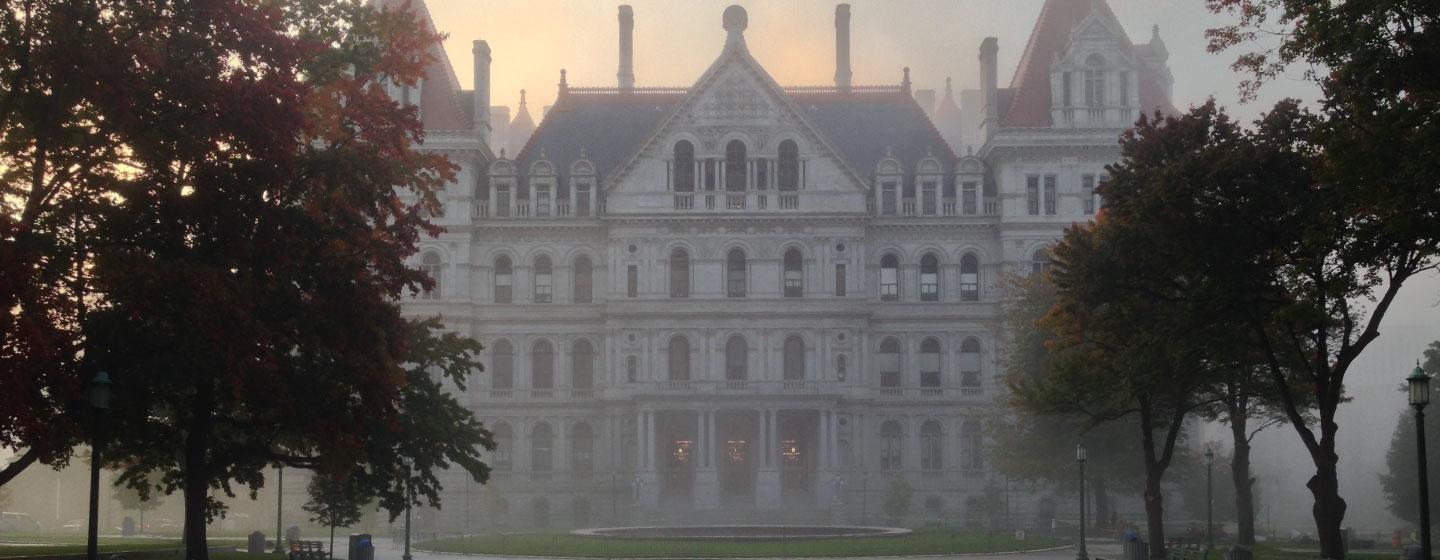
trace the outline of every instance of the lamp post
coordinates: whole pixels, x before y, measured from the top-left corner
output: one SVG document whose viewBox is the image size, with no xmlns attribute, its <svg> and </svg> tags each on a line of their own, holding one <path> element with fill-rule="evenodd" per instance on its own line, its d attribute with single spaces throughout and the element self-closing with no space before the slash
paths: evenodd
<svg viewBox="0 0 1440 560">
<path fill-rule="evenodd" d="M 1204 455 L 1206 459 L 1207 473 L 1207 524 L 1206 528 L 1207 540 L 1207 558 L 1209 551 L 1214 550 L 1213 517 L 1213 476 L 1214 454 L 1213 450 L 1207 446 Z"/>
<path fill-rule="evenodd" d="M 1077 444 L 1076 449 L 1076 458 L 1079 468 L 1080 506 L 1080 525 L 1079 538 L 1077 556 L 1077 560 L 1088 560 L 1085 538 L 1086 522 L 1086 489 L 1084 471 L 1084 465 L 1087 458 L 1087 453 L 1083 444 Z"/>
<path fill-rule="evenodd" d="M 1424 428 L 1424 407 L 1429 403 L 1430 391 L 1429 386 L 1430 378 L 1420 366 L 1417 360 L 1416 367 L 1408 378 L 1409 390 L 1409 402 L 1415 409 L 1415 414 L 1419 471 L 1420 526 L 1421 546 L 1421 558 L 1427 560 L 1431 559 L 1430 520 L 1427 463 Z"/>
<path fill-rule="evenodd" d="M 405 481 L 406 487 L 405 522 L 404 529 L 404 544 L 402 560 L 413 560 L 410 550 L 411 538 L 411 515 L 413 496 L 413 485 L 411 484 L 409 471 L 407 468 Z"/>
<path fill-rule="evenodd" d="M 277 465 L 277 477 L 276 534 L 275 539 L 276 541 L 275 554 L 283 554 L 282 543 L 282 522 L 283 490 L 283 464 Z"/>
<path fill-rule="evenodd" d="M 111 382 L 107 373 L 102 371 L 97 374 L 90 384 L 88 398 L 92 419 L 92 454 L 90 463 L 90 488 L 88 517 L 87 560 L 98 560 L 99 473 L 102 460 L 103 439 L 101 414 L 110 408 Z"/>
</svg>

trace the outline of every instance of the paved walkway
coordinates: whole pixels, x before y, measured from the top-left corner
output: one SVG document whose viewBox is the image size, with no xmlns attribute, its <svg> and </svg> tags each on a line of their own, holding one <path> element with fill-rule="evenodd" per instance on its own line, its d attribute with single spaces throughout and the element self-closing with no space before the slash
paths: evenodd
<svg viewBox="0 0 1440 560">
<path fill-rule="evenodd" d="M 1056 550 L 1030 553 L 990 554 L 966 555 L 958 557 L 967 560 L 1075 560 L 1075 551 L 1073 547 Z M 422 551 L 412 548 L 412 560 L 458 560 L 464 558 L 472 558 L 488 560 L 533 560 L 534 557 L 515 557 L 479 555 L 436 554 Z M 1087 551 L 1092 559 L 1112 560 L 1121 558 L 1121 546 L 1111 541 L 1087 541 Z M 403 551 L 400 543 L 387 538 L 378 537 L 373 540 L 376 547 L 375 560 L 402 560 Z M 786 559 L 748 559 L 746 560 L 787 560 Z"/>
</svg>

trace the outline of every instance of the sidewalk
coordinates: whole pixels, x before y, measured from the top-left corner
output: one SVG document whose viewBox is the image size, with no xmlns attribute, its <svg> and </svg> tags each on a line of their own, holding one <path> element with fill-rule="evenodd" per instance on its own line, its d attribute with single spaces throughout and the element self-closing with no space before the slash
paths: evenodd
<svg viewBox="0 0 1440 560">
<path fill-rule="evenodd" d="M 1071 547 L 1052 551 L 1028 553 L 968 555 L 956 557 L 968 560 L 1075 560 L 1075 549 Z M 482 558 L 488 560 L 533 560 L 534 557 L 512 557 L 481 555 L 436 554 L 417 550 L 412 546 L 412 560 L 459 560 L 463 558 Z M 1087 539 L 1087 551 L 1091 559 L 1115 560 L 1121 558 L 1121 546 L 1111 541 L 1091 541 Z M 373 539 L 375 546 L 375 560 L 402 560 L 402 542 L 394 541 L 387 537 L 377 537 Z M 787 560 L 786 559 L 748 559 L 746 560 Z"/>
</svg>

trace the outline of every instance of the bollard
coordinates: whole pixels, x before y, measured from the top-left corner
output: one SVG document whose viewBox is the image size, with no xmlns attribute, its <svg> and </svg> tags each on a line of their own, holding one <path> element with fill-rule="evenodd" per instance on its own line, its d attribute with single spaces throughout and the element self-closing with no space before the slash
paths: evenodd
<svg viewBox="0 0 1440 560">
<path fill-rule="evenodd" d="M 251 554 L 262 554 L 267 552 L 266 539 L 264 533 L 260 531 L 254 531 L 248 535 L 247 548 L 247 552 Z"/>
</svg>

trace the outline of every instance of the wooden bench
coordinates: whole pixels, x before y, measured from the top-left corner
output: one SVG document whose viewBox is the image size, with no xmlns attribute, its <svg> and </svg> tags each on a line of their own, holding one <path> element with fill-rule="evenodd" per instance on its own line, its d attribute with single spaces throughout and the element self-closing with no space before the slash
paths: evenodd
<svg viewBox="0 0 1440 560">
<path fill-rule="evenodd" d="M 290 551 L 289 556 L 290 560 L 325 560 L 328 556 L 326 552 L 324 543 L 317 541 L 291 541 L 289 544 Z"/>
<path fill-rule="evenodd" d="M 1169 560 L 1207 560 L 1207 555 L 1205 550 L 1202 546 L 1195 544 L 1182 544 L 1177 546 L 1170 546 L 1167 550 Z"/>
</svg>

